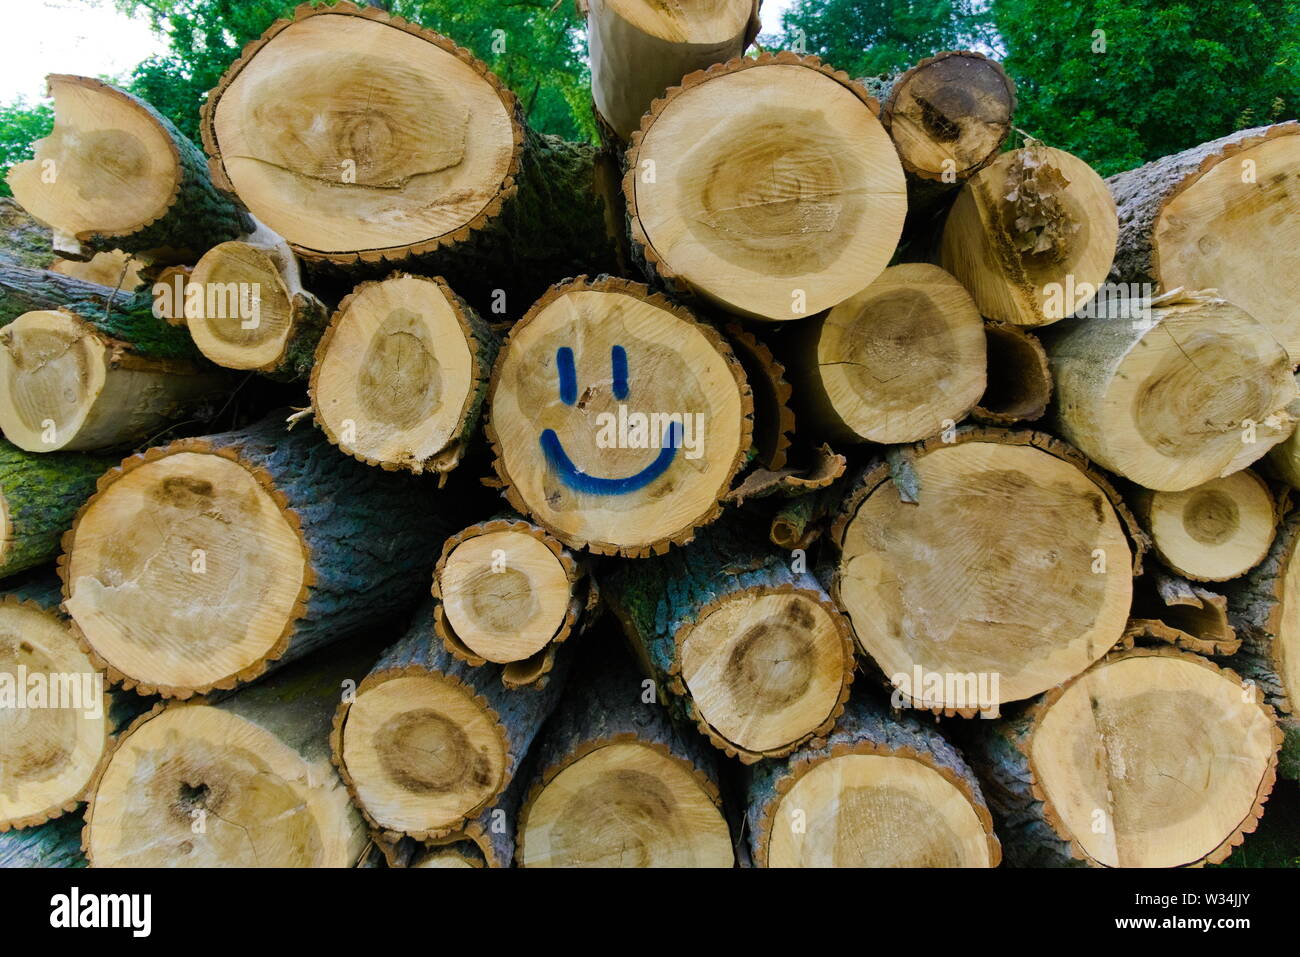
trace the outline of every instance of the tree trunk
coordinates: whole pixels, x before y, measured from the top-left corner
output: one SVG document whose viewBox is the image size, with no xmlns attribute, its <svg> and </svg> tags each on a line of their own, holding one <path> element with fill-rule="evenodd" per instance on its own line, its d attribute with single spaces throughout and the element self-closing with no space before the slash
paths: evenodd
<svg viewBox="0 0 1300 957">
<path fill-rule="evenodd" d="M 87 812 L 84 842 L 92 867 L 353 867 L 360 861 L 371 840 L 330 760 L 329 731 L 331 718 L 341 697 L 362 678 L 380 650 L 373 640 L 349 643 L 341 652 L 315 656 L 227 696 L 161 704 L 136 720 L 119 739 L 95 787 Z"/>
<path fill-rule="evenodd" d="M 1018 422 L 1033 422 L 1041 418 L 1048 408 L 1053 393 L 1053 383 L 1047 355 L 1039 339 L 1024 327 L 1002 322 L 989 322 L 985 324 L 988 370 L 986 391 L 970 414 L 972 418 L 985 425 L 1006 426 Z"/>
<path fill-rule="evenodd" d="M 173 698 L 231 688 L 323 645 L 374 627 L 376 620 L 411 607 L 427 584 L 428 561 L 451 526 L 438 512 L 452 501 L 410 478 L 369 469 L 337 453 L 315 429 L 286 430 L 282 412 L 244 430 L 176 441 L 130 458 L 103 479 L 66 538 L 61 567 L 69 611 L 98 664 L 114 682 Z"/>
<path fill-rule="evenodd" d="M 986 341 L 983 323 L 971 297 L 953 277 L 932 264 L 909 263 L 890 267 L 863 291 L 825 313 L 778 332 L 772 340 L 794 385 L 797 419 L 802 433 L 837 442 L 894 444 L 915 441 L 951 429 L 970 412 L 986 389 Z"/>
<path fill-rule="evenodd" d="M 1160 493 L 1136 487 L 1130 497 L 1134 512 L 1152 540 L 1155 553 L 1166 566 L 1180 576 L 1197 581 L 1224 581 L 1239 577 L 1263 560 L 1271 545 L 1278 516 L 1275 500 L 1266 483 L 1247 468 L 1222 478 L 1213 479 L 1185 491 Z"/>
<path fill-rule="evenodd" d="M 82 819 L 80 815 L 67 815 L 36 827 L 0 832 L 0 868 L 83 868 L 87 866 L 81 847 Z"/>
<path fill-rule="evenodd" d="M 472 667 L 449 653 L 434 631 L 434 604 L 430 601 L 420 610 L 405 637 L 387 651 L 356 690 L 355 700 L 342 702 L 335 717 L 331 741 L 335 761 L 357 805 L 369 823 L 391 842 L 407 836 L 423 841 L 457 837 L 492 807 L 513 779 L 538 730 L 552 710 L 567 675 L 567 656 L 561 656 L 545 681 L 513 691 L 503 686 L 499 666 Z"/>
<path fill-rule="evenodd" d="M 1114 867 L 1175 867 L 1222 862 L 1256 825 L 1275 780 L 1278 733 L 1272 710 L 1244 689 L 1239 677 L 1198 656 L 1165 648 L 1141 648 L 1110 656 L 1079 677 L 998 722 L 967 722 L 971 740 L 964 752 L 981 777 L 984 794 L 994 812 L 1008 864 L 1015 866 L 1067 866 L 1081 863 Z"/>
<path fill-rule="evenodd" d="M 592 648 L 535 747 L 536 774 L 519 820 L 519 864 L 524 867 L 732 867 L 734 858 L 718 785 L 718 758 L 692 730 L 677 728 L 644 687 L 625 650 L 605 642 L 599 650 Z"/>
<path fill-rule="evenodd" d="M 72 525 L 77 511 L 95 490 L 97 479 L 117 463 L 117 458 L 76 453 L 55 453 L 41 455 L 25 452 L 0 438 L 0 578 L 52 561 L 58 553 L 62 536 Z"/>
<path fill-rule="evenodd" d="M 996 867 L 1002 855 L 990 814 L 971 769 L 938 730 L 903 712 L 892 713 L 871 696 L 860 692 L 851 698 L 840 721 L 824 742 L 816 742 L 779 761 L 762 762 L 752 770 L 748 789 L 747 832 L 753 860 L 760 867 Z"/>
<path fill-rule="evenodd" d="M 618 140 L 625 143 L 639 126 L 651 103 L 687 74 L 742 55 L 759 31 L 758 0 L 724 0 L 718 3 L 648 4 L 634 0 L 586 0 L 587 39 L 592 73 L 591 86 L 596 112 Z"/>
<path fill-rule="evenodd" d="M 39 270 L 50 269 L 58 261 L 52 250 L 49 232 L 9 196 L 0 197 L 0 266 L 14 266 Z"/>
<path fill-rule="evenodd" d="M 1295 321 L 1291 304 L 1300 296 L 1300 227 L 1295 226 L 1293 212 L 1300 190 L 1296 185 L 1300 159 L 1300 124 L 1293 121 L 1270 126 L 1244 129 L 1107 179 L 1120 211 L 1121 228 L 1112 277 L 1116 282 L 1153 283 L 1159 292 L 1212 289 L 1262 323 L 1285 348 L 1293 366 L 1300 363 L 1300 324 Z"/>
<path fill-rule="evenodd" d="M 116 309 L 122 313 L 143 315 L 151 310 L 152 302 L 149 296 L 137 296 L 129 291 L 101 285 L 51 270 L 30 268 L 0 263 L 0 325 L 7 325 L 27 312 L 57 310 L 66 307 L 93 315 L 103 315 Z"/>
<path fill-rule="evenodd" d="M 1180 492 L 1231 474 L 1251 464 L 1292 433 L 1295 420 L 1286 408 L 1298 395 L 1285 351 L 1262 325 L 1234 305 L 1220 299 L 1196 297 L 1160 305 L 1126 299 L 1092 318 L 1070 320 L 1045 339 L 1056 387 L 1054 429 L 1099 464 L 1150 490 Z"/>
<path fill-rule="evenodd" d="M 203 153 L 151 106 L 120 89 L 88 77 L 50 75 L 49 92 L 55 99 L 55 123 L 52 135 L 34 144 L 35 158 L 12 167 L 7 179 L 15 198 L 35 218 L 51 227 L 66 258 L 89 259 L 92 253 L 117 249 L 129 252 L 146 252 L 159 261 L 191 261 L 217 243 L 232 239 L 251 228 L 248 218 L 228 197 L 214 188 Z"/>
<path fill-rule="evenodd" d="M 617 184 L 601 169 L 594 146 L 570 143 L 529 130 L 517 98 L 479 61 L 445 37 L 375 9 L 344 2 L 327 8 L 298 7 L 292 20 L 278 20 L 232 65 L 207 100 L 202 115 L 203 137 L 218 183 L 236 192 L 249 210 L 307 260 L 378 269 L 417 257 L 422 268 L 445 277 L 464 294 L 511 288 L 533 297 L 559 276 L 615 270 L 619 245 L 612 196 Z"/>
<path fill-rule="evenodd" d="M 1068 317 L 1089 303 L 1109 272 L 1114 255 L 1118 224 L 1115 206 L 1103 180 L 1086 163 L 1071 154 L 1036 143 L 1004 154 L 965 183 L 943 225 L 939 262 L 969 290 L 984 317 L 1019 325 L 1040 326 Z"/>
<path fill-rule="evenodd" d="M 788 754 L 812 737 L 827 734 L 842 711 L 855 667 L 849 624 L 814 577 L 798 561 L 730 522 L 701 534 L 694 544 L 648 561 L 611 566 L 600 580 L 602 592 L 657 684 L 660 700 L 697 725 L 715 746 L 747 763 Z"/>
<path fill-rule="evenodd" d="M 340 304 L 320 342 L 310 381 L 310 396 L 317 421 L 333 443 L 362 462 L 392 470 L 448 472 L 457 466 L 476 432 L 499 340 L 485 322 L 441 280 L 400 273 L 380 282 L 362 284 Z"/>
<path fill-rule="evenodd" d="M 712 521 L 748 453 L 752 433 L 750 389 L 731 349 L 714 329 L 643 285 L 610 278 L 592 281 L 581 278 L 552 287 L 514 327 L 491 379 L 487 433 L 496 454 L 495 466 L 512 508 L 527 514 L 568 547 L 631 557 L 647 555 L 690 540 L 697 528 Z"/>
<path fill-rule="evenodd" d="M 895 453 L 862 474 L 844 501 L 831 533 L 839 551 L 830 590 L 852 621 L 859 646 L 911 706 L 951 714 L 997 713 L 998 704 L 1029 698 L 1085 670 L 1123 637 L 1144 536 L 1134 525 L 1117 493 L 1077 452 L 1045 434 L 972 428 Z M 1137 539 L 1137 560 L 1125 532 L 1125 525 Z"/>
<path fill-rule="evenodd" d="M 675 293 L 695 296 L 731 314 L 770 321 L 793 320 L 815 315 L 857 294 L 876 278 L 894 253 L 906 213 L 906 188 L 897 153 L 875 114 L 878 105 L 857 82 L 812 58 L 786 52 L 738 58 L 686 76 L 657 101 L 632 140 L 624 182 L 634 253 L 648 275 Z"/>
<path fill-rule="evenodd" d="M 470 665 L 500 664 L 506 685 L 520 684 L 519 678 L 538 680 L 553 664 L 556 646 L 565 641 L 589 605 L 593 591 L 577 558 L 542 528 L 512 514 L 477 523 L 448 538 L 435 567 L 432 593 L 440 602 L 435 613 L 435 630 L 449 653 Z"/>
</svg>

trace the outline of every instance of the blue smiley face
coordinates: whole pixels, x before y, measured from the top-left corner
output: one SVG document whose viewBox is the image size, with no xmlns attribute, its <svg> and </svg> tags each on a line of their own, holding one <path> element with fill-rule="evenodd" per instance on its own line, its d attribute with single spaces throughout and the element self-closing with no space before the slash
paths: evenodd
<svg viewBox="0 0 1300 957">
<path fill-rule="evenodd" d="M 619 478 L 598 477 L 585 472 L 572 462 L 554 429 L 544 429 L 540 436 L 540 443 L 546 460 L 566 486 L 578 492 L 591 495 L 624 495 L 643 489 L 665 473 L 674 460 L 682 442 L 682 426 L 674 421 L 669 427 L 667 442 L 653 461 L 635 474 Z M 559 394 L 561 401 L 570 406 L 575 405 L 578 399 L 577 378 L 573 350 L 562 346 L 556 353 Z M 616 345 L 611 348 L 612 388 L 614 397 L 621 401 L 628 397 L 628 360 L 625 348 Z"/>
</svg>

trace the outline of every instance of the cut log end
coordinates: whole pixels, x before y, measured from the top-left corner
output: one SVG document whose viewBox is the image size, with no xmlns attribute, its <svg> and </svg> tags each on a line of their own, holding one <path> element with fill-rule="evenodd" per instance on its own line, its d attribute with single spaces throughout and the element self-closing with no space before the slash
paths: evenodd
<svg viewBox="0 0 1300 957">
<path fill-rule="evenodd" d="M 690 763 L 661 746 L 645 741 L 596 741 L 532 795 L 521 818 L 519 861 L 523 867 L 732 867 L 734 858 L 727 824 L 717 804 Z"/>
<path fill-rule="evenodd" d="M 987 389 L 972 413 L 973 419 L 989 425 L 1007 425 L 1022 421 L 1036 421 L 1044 415 L 1051 400 L 1053 385 L 1048 358 L 1040 340 L 1023 327 L 1001 322 L 986 323 L 988 359 Z"/>
<path fill-rule="evenodd" d="M 1238 577 L 1263 560 L 1273 540 L 1276 516 L 1274 500 L 1266 484 L 1248 469 L 1180 492 L 1156 492 L 1140 494 L 1136 501 L 1136 511 L 1151 535 L 1156 553 L 1171 570 L 1187 578 L 1202 581 L 1223 581 Z"/>
<path fill-rule="evenodd" d="M 690 539 L 696 527 L 712 521 L 749 448 L 752 429 L 751 392 L 731 351 L 718 334 L 646 287 L 620 280 L 579 280 L 553 287 L 514 328 L 492 374 L 488 435 L 497 453 L 496 468 L 514 508 L 529 515 L 568 546 L 613 554 L 644 555 Z"/>
<path fill-rule="evenodd" d="M 107 749 L 110 727 L 104 682 L 57 611 L 7 595 L 0 603 L 0 673 L 10 680 L 10 694 L 20 696 L 0 707 L 0 831 L 36 825 L 72 809 L 84 796 Z M 42 699 L 36 699 L 37 686 L 19 680 L 24 673 L 29 681 L 40 678 Z"/>
<path fill-rule="evenodd" d="M 625 185 L 634 238 L 649 265 L 661 278 L 734 314 L 772 321 L 798 319 L 821 312 L 864 289 L 890 261 L 907 211 L 905 181 L 895 148 L 875 115 L 876 104 L 859 85 L 814 60 L 785 53 L 737 59 L 688 76 L 653 105 L 633 139 Z"/>
<path fill-rule="evenodd" d="M 101 484 L 101 489 L 84 508 L 65 543 L 66 555 L 61 561 L 67 607 L 86 642 L 112 678 L 167 695 L 185 696 L 253 678 L 282 654 L 299 615 L 310 578 L 305 546 L 296 519 L 265 474 L 233 455 L 219 454 L 200 440 L 183 440 L 128 460 Z"/>
</svg>

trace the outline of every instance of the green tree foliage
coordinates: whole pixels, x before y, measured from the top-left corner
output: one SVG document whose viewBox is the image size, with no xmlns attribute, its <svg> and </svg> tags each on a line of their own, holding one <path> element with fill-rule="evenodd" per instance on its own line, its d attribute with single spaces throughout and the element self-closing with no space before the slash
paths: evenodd
<svg viewBox="0 0 1300 957">
<path fill-rule="evenodd" d="M 987 29 L 985 5 L 976 0 L 798 0 L 784 13 L 779 41 L 782 48 L 810 53 L 856 77 L 895 73 L 938 51 L 979 45 Z"/>
<path fill-rule="evenodd" d="M 1184 0 L 993 0 L 994 19 L 1007 51 L 1005 65 L 1019 89 L 1018 126 L 1053 145 L 1077 153 L 1105 175 L 1118 172 L 1242 128 L 1295 117 L 1300 100 L 1300 3 L 1295 0 Z"/>
<path fill-rule="evenodd" d="M 13 195 L 5 180 L 10 167 L 32 157 L 32 143 L 50 134 L 53 124 L 53 109 L 47 104 L 29 105 L 20 98 L 7 105 L 0 105 L 0 196 Z"/>
</svg>

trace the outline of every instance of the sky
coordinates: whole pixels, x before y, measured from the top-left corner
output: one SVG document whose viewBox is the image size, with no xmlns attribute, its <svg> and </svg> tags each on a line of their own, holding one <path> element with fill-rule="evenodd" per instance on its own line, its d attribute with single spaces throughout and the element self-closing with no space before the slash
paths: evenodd
<svg viewBox="0 0 1300 957">
<path fill-rule="evenodd" d="M 111 0 L 35 0 L 16 7 L 6 19 L 6 51 L 0 59 L 0 103 L 7 103 L 21 95 L 31 102 L 45 95 L 44 77 L 49 73 L 67 73 L 123 79 L 138 62 L 165 49 L 163 42 L 151 32 L 146 19 L 128 17 L 118 12 Z M 794 0 L 763 0 L 763 33 L 775 33 L 779 27 L 781 14 Z"/>
</svg>

